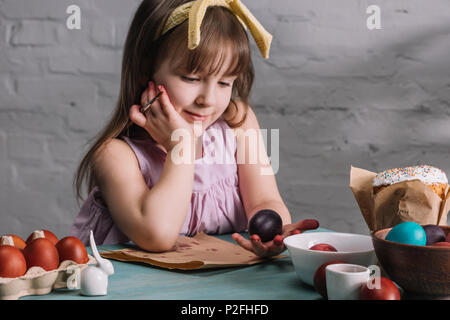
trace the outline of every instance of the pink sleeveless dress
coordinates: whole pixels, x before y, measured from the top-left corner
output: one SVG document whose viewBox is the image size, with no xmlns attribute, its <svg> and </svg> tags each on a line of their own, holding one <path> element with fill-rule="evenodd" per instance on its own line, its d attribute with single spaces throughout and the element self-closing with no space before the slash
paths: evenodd
<svg viewBox="0 0 450 320">
<path fill-rule="evenodd" d="M 181 231 L 180 235 L 192 236 L 199 232 L 204 232 L 210 234 L 219 234 L 245 231 L 247 227 L 247 221 L 239 190 L 239 184 L 235 154 L 237 149 L 236 140 L 232 130 L 224 120 L 219 119 L 205 130 L 202 137 L 203 141 L 204 157 L 196 160 L 192 195 L 189 209 Z M 89 245 L 89 233 L 92 229 L 97 244 L 116 244 L 131 241 L 115 225 L 99 190 L 96 185 L 92 190 L 83 204 L 78 215 L 75 219 L 70 232 L 74 236 L 78 237 L 84 244 Z M 129 137 L 120 136 L 132 149 L 137 157 L 142 174 L 148 187 L 152 188 L 157 182 L 162 172 L 166 156 L 165 152 L 158 148 L 154 142 L 149 139 L 145 140 L 130 139 Z"/>
</svg>

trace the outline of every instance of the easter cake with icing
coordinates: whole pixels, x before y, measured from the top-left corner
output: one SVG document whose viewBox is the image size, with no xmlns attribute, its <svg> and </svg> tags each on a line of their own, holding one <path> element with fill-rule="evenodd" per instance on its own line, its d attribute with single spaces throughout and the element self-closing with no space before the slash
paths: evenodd
<svg viewBox="0 0 450 320">
<path fill-rule="evenodd" d="M 446 174 L 441 169 L 427 165 L 420 165 L 416 166 L 411 166 L 400 168 L 395 168 L 382 171 L 377 173 L 373 180 L 373 185 L 374 195 L 387 186 L 397 183 L 406 181 L 419 180 L 421 181 L 434 191 L 441 199 L 444 199 L 448 181 Z"/>
</svg>

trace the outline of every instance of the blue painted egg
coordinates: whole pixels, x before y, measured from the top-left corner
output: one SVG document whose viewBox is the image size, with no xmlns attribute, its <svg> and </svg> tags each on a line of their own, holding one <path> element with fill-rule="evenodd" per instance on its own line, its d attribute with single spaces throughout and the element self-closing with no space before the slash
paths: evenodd
<svg viewBox="0 0 450 320">
<path fill-rule="evenodd" d="M 426 235 L 425 231 L 422 226 L 414 222 L 404 222 L 399 224 L 392 228 L 385 238 L 386 240 L 400 243 L 405 244 L 422 246 L 426 245 Z"/>
</svg>

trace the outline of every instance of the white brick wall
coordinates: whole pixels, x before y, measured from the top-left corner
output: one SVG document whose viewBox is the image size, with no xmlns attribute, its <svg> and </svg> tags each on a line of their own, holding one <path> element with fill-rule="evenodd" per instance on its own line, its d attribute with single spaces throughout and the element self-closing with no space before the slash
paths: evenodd
<svg viewBox="0 0 450 320">
<path fill-rule="evenodd" d="M 350 164 L 374 171 L 408 164 L 429 163 L 440 167 L 450 175 L 450 8 L 447 0 L 377 0 L 371 1 L 299 0 L 243 0 L 274 37 L 270 59 L 265 61 L 254 51 L 256 75 L 252 101 L 262 128 L 280 128 L 280 165 L 277 177 L 280 190 L 295 220 L 316 217 L 323 227 L 344 232 L 368 233 L 367 229 L 348 186 Z M 104 114 L 110 114 L 115 105 L 119 88 L 122 47 L 130 20 L 140 1 L 106 0 L 0 0 L 0 219 L 0 234 L 13 232 L 23 236 L 38 228 L 50 228 L 59 236 L 67 235 L 71 224 L 78 210 L 72 190 L 72 176 L 85 148 L 85 144 L 105 122 Z M 366 9 L 372 3 L 381 7 L 382 30 L 369 31 L 366 27 Z M 82 30 L 67 30 L 66 25 L 66 9 L 71 3 L 81 7 Z"/>
</svg>

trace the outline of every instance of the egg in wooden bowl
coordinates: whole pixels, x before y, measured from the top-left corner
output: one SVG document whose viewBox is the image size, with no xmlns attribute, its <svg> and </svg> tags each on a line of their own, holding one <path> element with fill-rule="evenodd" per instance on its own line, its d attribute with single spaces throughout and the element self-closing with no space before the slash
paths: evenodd
<svg viewBox="0 0 450 320">
<path fill-rule="evenodd" d="M 404 289 L 407 295 L 429 298 L 450 298 L 450 247 L 446 246 L 428 245 L 413 245 L 389 241 L 385 239 L 392 228 L 387 228 L 372 232 L 372 238 L 373 244 L 377 258 L 383 269 L 391 279 L 403 289 Z M 450 232 L 450 226 L 440 226 L 447 236 L 447 239 Z"/>
</svg>

